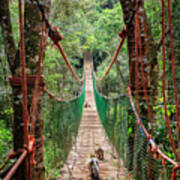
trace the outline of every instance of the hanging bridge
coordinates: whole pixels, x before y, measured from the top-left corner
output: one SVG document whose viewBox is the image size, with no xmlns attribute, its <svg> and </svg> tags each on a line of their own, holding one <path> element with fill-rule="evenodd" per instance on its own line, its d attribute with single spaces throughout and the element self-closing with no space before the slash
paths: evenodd
<svg viewBox="0 0 180 180">
<path fill-rule="evenodd" d="M 129 20 L 135 19 L 135 69 L 136 75 L 135 79 L 136 83 L 136 89 L 133 93 L 130 84 L 127 88 L 127 94 L 119 96 L 115 98 L 110 98 L 103 95 L 98 91 L 97 84 L 101 81 L 103 81 L 110 71 L 117 58 L 125 39 L 128 35 L 128 30 L 125 25 L 123 29 L 118 35 L 121 39 L 119 44 L 110 64 L 102 77 L 98 79 L 92 67 L 92 62 L 91 57 L 87 55 L 84 65 L 84 75 L 81 80 L 73 69 L 60 43 L 62 37 L 57 30 L 51 26 L 41 6 L 37 0 L 37 4 L 40 10 L 48 32 L 48 36 L 52 40 L 62 56 L 67 66 L 78 83 L 82 85 L 82 92 L 76 97 L 68 101 L 55 97 L 46 87 L 42 76 L 42 61 L 44 54 L 46 41 L 46 37 L 42 37 L 42 44 L 40 57 L 39 70 L 38 74 L 34 76 L 28 76 L 25 71 L 24 34 L 23 29 L 21 0 L 19 0 L 20 34 L 20 56 L 22 73 L 20 77 L 10 77 L 11 86 L 22 86 L 23 107 L 22 109 L 24 124 L 24 147 L 16 152 L 12 151 L 0 168 L 1 171 L 12 157 L 17 160 L 4 176 L 5 180 L 11 179 L 25 159 L 27 167 L 26 175 L 28 180 L 32 180 L 31 171 L 35 165 L 35 154 L 38 147 L 34 138 L 36 119 L 35 114 L 37 110 L 38 94 L 41 85 L 43 92 L 51 98 L 53 106 L 49 109 L 50 115 L 48 118 L 53 118 L 53 125 L 49 124 L 48 129 L 50 136 L 46 141 L 54 136 L 57 143 L 54 145 L 68 150 L 54 153 L 54 161 L 60 161 L 64 158 L 65 162 L 62 167 L 57 163 L 61 176 L 55 179 L 60 180 L 72 179 L 77 180 L 85 180 L 92 179 L 88 167 L 88 163 L 91 154 L 95 154 L 96 151 L 100 146 L 104 152 L 104 160 L 99 160 L 99 175 L 101 180 L 111 179 L 114 180 L 169 180 L 167 179 L 177 180 L 180 176 L 179 172 L 180 166 L 180 157 L 179 153 L 180 149 L 180 132 L 177 90 L 175 71 L 175 59 L 173 47 L 171 11 L 171 2 L 168 1 L 169 34 L 171 43 L 171 61 L 173 78 L 175 112 L 177 133 L 178 136 L 176 142 L 172 133 L 172 129 L 168 109 L 167 99 L 165 89 L 165 66 L 166 62 L 165 29 L 165 1 L 162 0 L 162 36 L 161 40 L 162 44 L 163 70 L 162 77 L 163 77 L 162 86 L 163 106 L 168 136 L 169 134 L 169 145 L 172 149 L 173 156 L 169 156 L 168 152 L 164 153 L 155 141 L 151 110 L 149 106 L 149 99 L 146 86 L 143 80 L 145 79 L 144 68 L 142 60 L 143 58 L 141 33 L 140 26 L 140 18 L 138 12 L 138 0 L 137 3 L 137 9 Z M 140 104 L 139 100 L 140 98 L 139 79 L 138 75 L 139 71 L 142 78 L 143 95 L 145 98 L 145 105 L 147 110 L 146 117 L 141 118 Z M 30 83 L 34 83 L 34 89 L 30 112 L 28 114 L 27 103 L 27 88 Z M 43 141 L 39 145 L 43 147 Z M 49 175 L 47 179 L 51 179 Z M 135 93 L 136 99 L 134 97 Z"/>
<path fill-rule="evenodd" d="M 91 179 L 88 167 L 88 162 L 91 154 L 95 154 L 95 150 L 97 150 L 100 146 L 104 152 L 104 161 L 99 161 L 100 175 L 100 179 L 126 179 L 126 173 L 127 173 L 122 160 L 118 158 L 116 151 L 113 147 L 108 138 L 105 132 L 97 112 L 93 92 L 93 86 L 91 74 L 91 64 L 89 60 L 85 62 L 86 86 L 85 106 L 84 108 L 81 122 L 78 133 L 76 142 L 73 147 L 68 157 L 64 167 L 62 168 L 61 173 L 62 174 L 59 180 L 71 179 L 75 179 L 79 180 L 87 179 L 85 180 Z"/>
</svg>

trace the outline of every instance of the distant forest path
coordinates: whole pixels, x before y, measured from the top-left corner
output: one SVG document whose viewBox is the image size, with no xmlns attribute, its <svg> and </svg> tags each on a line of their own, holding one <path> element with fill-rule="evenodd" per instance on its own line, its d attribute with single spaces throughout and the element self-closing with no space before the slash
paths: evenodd
<svg viewBox="0 0 180 180">
<path fill-rule="evenodd" d="M 97 112 L 94 98 L 93 93 L 93 89 L 91 73 L 91 65 L 90 61 L 85 61 L 86 84 L 86 91 L 85 104 L 82 118 L 77 137 L 76 142 L 71 151 L 64 166 L 61 170 L 61 177 L 57 178 L 57 180 L 91 180 L 90 174 L 88 168 L 88 161 L 90 154 L 94 153 L 96 149 L 100 146 L 104 151 L 104 161 L 99 160 L 100 176 L 100 180 L 124 180 L 128 179 L 126 176 L 126 170 L 121 159 L 119 159 L 116 153 L 108 139 L 108 138 L 102 125 Z"/>
</svg>

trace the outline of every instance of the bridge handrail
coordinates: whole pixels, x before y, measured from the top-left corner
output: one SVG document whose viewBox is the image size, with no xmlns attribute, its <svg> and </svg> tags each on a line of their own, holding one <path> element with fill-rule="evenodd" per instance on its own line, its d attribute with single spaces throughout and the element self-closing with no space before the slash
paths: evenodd
<svg viewBox="0 0 180 180">
<path fill-rule="evenodd" d="M 83 81 L 84 81 L 82 86 L 81 89 L 80 93 L 76 96 L 72 97 L 73 98 L 66 100 L 68 99 L 57 98 L 59 97 L 57 97 L 48 90 L 47 90 L 45 86 L 43 89 L 43 90 L 50 98 L 55 100 L 59 102 L 66 103 L 72 102 L 73 101 L 77 99 L 82 95 L 83 91 L 85 91 L 85 84 L 86 76 L 84 72 L 83 74 Z"/>
<path fill-rule="evenodd" d="M 109 97 L 103 95 L 97 90 L 94 78 L 93 74 L 92 76 L 93 76 L 93 86 L 94 88 L 100 96 L 106 100 L 117 100 L 122 97 L 128 97 L 134 114 L 135 114 L 136 119 L 137 123 L 139 126 L 139 127 L 143 132 L 143 136 L 145 135 L 146 138 L 148 142 L 151 146 L 151 149 L 152 153 L 158 153 L 161 157 L 162 159 L 166 160 L 176 167 L 179 166 L 178 162 L 175 161 L 169 157 L 164 153 L 161 150 L 150 135 L 149 134 L 145 127 L 144 126 L 136 110 L 134 102 L 132 96 L 131 92 L 130 87 L 127 88 L 128 92 L 128 94 L 121 95 L 117 97 L 113 98 L 109 98 Z M 93 71 L 92 71 L 92 74 L 95 72 Z"/>
</svg>

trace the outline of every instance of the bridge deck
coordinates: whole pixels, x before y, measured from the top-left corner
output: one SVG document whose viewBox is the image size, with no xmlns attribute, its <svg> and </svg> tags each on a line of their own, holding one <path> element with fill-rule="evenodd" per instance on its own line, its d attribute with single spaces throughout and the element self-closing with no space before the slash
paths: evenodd
<svg viewBox="0 0 180 180">
<path fill-rule="evenodd" d="M 91 153 L 100 146 L 102 147 L 105 153 L 104 158 L 105 156 L 105 161 L 99 161 L 100 175 L 100 180 L 126 180 L 126 170 L 123 165 L 122 160 L 118 158 L 106 135 L 98 115 L 93 95 L 93 90 L 91 76 L 91 66 L 89 62 L 86 62 L 85 66 L 86 76 L 86 93 L 85 102 L 89 103 L 90 107 L 84 107 L 83 114 L 77 138 L 76 143 L 73 147 L 67 159 L 67 162 L 61 170 L 61 177 L 57 180 L 69 180 L 67 179 L 76 180 L 89 180 L 91 179 L 87 165 L 88 160 Z"/>
</svg>

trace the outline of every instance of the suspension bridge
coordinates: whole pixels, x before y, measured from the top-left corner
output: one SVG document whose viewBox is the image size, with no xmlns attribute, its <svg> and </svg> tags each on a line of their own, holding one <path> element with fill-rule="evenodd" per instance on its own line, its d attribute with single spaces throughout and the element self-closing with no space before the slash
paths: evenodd
<svg viewBox="0 0 180 180">
<path fill-rule="evenodd" d="M 173 46 L 171 5 L 171 1 L 168 1 L 168 5 L 169 35 L 171 43 L 171 55 L 172 75 L 174 91 L 174 103 L 176 120 L 177 136 L 177 142 L 172 134 L 172 129 L 167 107 L 168 107 L 165 89 L 165 77 L 166 73 L 165 68 L 166 61 L 165 30 L 165 1 L 162 0 L 162 35 L 161 39 L 162 43 L 163 71 L 162 91 L 164 100 L 163 105 L 168 135 L 170 144 L 174 157 L 170 157 L 156 144 L 153 132 L 153 128 L 152 113 L 149 104 L 148 90 L 145 81 L 145 73 L 143 61 L 143 38 L 141 38 L 141 33 L 143 24 L 141 21 L 138 0 L 136 3 L 136 9 L 130 18 L 130 22 L 134 19 L 135 23 L 134 27 L 135 31 L 134 39 L 135 49 L 134 53 L 135 57 L 135 65 L 134 69 L 136 73 L 135 82 L 136 85 L 134 93 L 130 84 L 127 88 L 127 94 L 112 98 L 104 96 L 99 92 L 97 86 L 98 82 L 103 81 L 110 71 L 117 58 L 125 39 L 128 35 L 128 30 L 126 24 L 119 34 L 120 42 L 110 64 L 102 77 L 98 79 L 92 67 L 91 61 L 91 57 L 87 56 L 84 65 L 85 75 L 81 80 L 73 69 L 60 43 L 62 37 L 56 28 L 52 28 L 39 1 L 37 1 L 37 5 L 41 13 L 46 27 L 44 31 L 48 31 L 48 35 L 62 56 L 73 77 L 81 84 L 85 83 L 82 90 L 81 94 L 69 101 L 66 101 L 56 97 L 47 89 L 42 76 L 42 60 L 44 55 L 46 40 L 46 35 L 42 39 L 42 43 L 39 67 L 39 72 L 33 76 L 26 75 L 25 68 L 26 67 L 24 37 L 22 17 L 22 7 L 21 0 L 19 0 L 20 41 L 20 46 L 21 76 L 17 77 L 10 77 L 11 86 L 22 86 L 22 102 L 23 106 L 22 111 L 24 123 L 24 144 L 23 148 L 16 151 L 12 150 L 5 162 L 0 168 L 0 170 L 4 169 L 9 159 L 16 158 L 16 161 L 3 177 L 7 180 L 11 179 L 23 162 L 26 161 L 26 175 L 28 180 L 33 180 L 31 172 L 32 168 L 36 166 L 35 159 L 36 150 L 44 145 L 42 141 L 38 147 L 35 138 L 35 129 L 36 119 L 35 114 L 37 110 L 38 96 L 40 89 L 50 97 L 54 101 L 58 102 L 57 107 L 53 109 L 53 114 L 58 113 L 56 125 L 58 126 L 64 122 L 61 134 L 66 133 L 62 140 L 65 146 L 68 137 L 71 141 L 72 147 L 68 155 L 66 162 L 60 171 L 61 175 L 57 180 L 75 179 L 80 180 L 87 179 L 91 179 L 90 173 L 87 164 L 91 154 L 95 152 L 97 148 L 101 147 L 104 152 L 104 160 L 99 161 L 99 173 L 100 179 L 125 180 L 129 179 L 146 180 L 169 180 L 167 179 L 177 180 L 180 176 L 179 172 L 180 166 L 180 157 L 179 153 L 180 149 L 180 134 L 179 115 L 175 66 L 175 59 Z M 27 104 L 27 89 L 29 84 L 34 84 L 34 90 L 29 114 Z M 147 113 L 147 118 L 141 117 L 140 102 L 140 90 L 143 94 Z M 71 136 L 75 135 L 71 131 L 78 128 L 77 136 L 74 144 Z M 66 108 L 64 114 L 59 112 L 65 102 Z M 69 109 L 74 109 L 73 115 L 69 113 Z M 139 76 L 143 77 L 141 82 L 139 82 Z M 144 121 L 149 123 L 149 130 L 146 122 L 145 126 Z M 70 123 L 72 129 L 67 128 Z M 84 92 L 86 95 L 84 104 Z M 143 32 L 147 33 L 145 27 Z M 143 90 L 139 88 L 140 83 Z M 136 102 L 134 97 L 136 94 Z"/>
<path fill-rule="evenodd" d="M 91 74 L 91 65 L 90 60 L 85 62 L 86 80 L 86 89 L 85 104 L 86 102 L 83 112 L 83 114 L 77 137 L 76 143 L 73 147 L 67 159 L 67 161 L 64 167 L 61 171 L 62 175 L 58 180 L 73 179 L 91 179 L 88 167 L 88 162 L 91 154 L 95 154 L 95 151 L 100 147 L 104 150 L 104 161 L 99 161 L 100 173 L 100 179 L 125 179 L 127 173 L 122 160 L 118 158 L 116 151 L 113 147 L 108 138 L 105 132 L 97 112 L 93 92 L 93 86 Z"/>
</svg>

